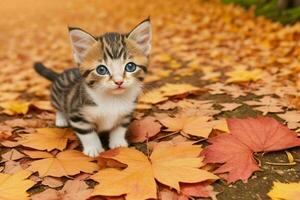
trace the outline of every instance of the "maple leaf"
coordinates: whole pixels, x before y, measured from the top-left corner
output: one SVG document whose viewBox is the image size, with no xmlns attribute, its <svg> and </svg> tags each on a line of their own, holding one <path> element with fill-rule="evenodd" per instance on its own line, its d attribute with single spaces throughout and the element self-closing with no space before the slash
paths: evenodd
<svg viewBox="0 0 300 200">
<path fill-rule="evenodd" d="M 50 101 L 32 101 L 31 104 L 31 106 L 33 106 L 41 110 L 51 111 L 55 111 L 54 110 L 52 106 Z"/>
<path fill-rule="evenodd" d="M 259 170 L 258 166 L 252 155 L 255 152 L 267 152 L 280 150 L 297 146 L 300 146 L 300 141 L 295 133 L 272 118 L 266 117 L 257 117 L 259 118 L 236 119 L 229 119 L 228 123 L 230 134 L 217 136 L 209 139 L 210 144 L 202 153 L 205 157 L 205 163 L 224 163 L 221 167 L 216 170 L 215 173 L 228 173 L 228 178 L 226 179 L 230 182 L 234 182 L 240 179 L 246 182 L 253 172 Z"/>
<path fill-rule="evenodd" d="M 52 188 L 56 188 L 62 186 L 63 184 L 62 180 L 60 178 L 50 177 L 44 177 L 42 183 L 44 185 L 48 186 Z"/>
<path fill-rule="evenodd" d="M 0 103 L 0 108 L 1 106 L 4 110 L 0 111 L 8 115 L 22 114 L 26 114 L 28 112 L 30 104 L 29 102 L 13 101 L 9 101 L 11 102 L 6 102 Z"/>
<path fill-rule="evenodd" d="M 47 152 L 39 151 L 29 151 L 25 150 L 22 152 L 34 159 L 38 159 L 40 160 L 33 161 L 28 169 L 29 170 L 34 172 L 38 172 L 40 177 L 49 176 L 57 177 L 73 175 L 79 174 L 81 172 L 91 173 L 99 169 L 96 163 L 91 162 L 93 159 L 82 154 L 83 153 L 78 151 L 72 150 L 67 150 L 59 153 L 55 156 Z"/>
<path fill-rule="evenodd" d="M 160 182 L 166 185 L 174 188 L 179 191 L 179 182 L 186 182 L 191 183 L 204 181 L 210 179 L 218 179 L 218 177 L 206 171 L 198 168 L 203 167 L 202 158 L 198 157 L 198 156 L 201 151 L 200 147 L 189 143 L 187 144 L 174 146 L 170 145 L 156 145 L 150 157 L 150 161 L 143 153 L 134 149 L 126 148 L 120 148 L 108 151 L 100 154 L 100 157 L 107 159 L 113 159 L 127 165 L 126 169 L 121 170 L 114 168 L 107 168 L 90 177 L 101 184 L 96 186 L 92 195 L 118 196 L 126 194 L 126 200 L 137 199 L 141 199 L 156 198 L 156 186 L 155 179 Z"/>
<path fill-rule="evenodd" d="M 1 162 L 5 162 L 11 160 L 17 160 L 23 158 L 25 155 L 14 149 L 11 150 L 1 155 L 2 159 Z"/>
<path fill-rule="evenodd" d="M 36 184 L 34 182 L 30 180 L 26 180 L 31 174 L 31 172 L 24 170 L 23 170 L 13 174 L 6 174 L 0 173 L 0 199 L 7 200 L 24 200 L 29 199 L 27 194 L 26 191 L 27 190 Z"/>
<path fill-rule="evenodd" d="M 252 105 L 257 106 L 259 107 L 255 107 L 252 109 L 257 110 L 263 112 L 263 115 L 266 115 L 268 113 L 274 113 L 283 112 L 283 111 L 282 107 L 284 106 L 280 100 L 267 96 L 265 96 L 258 101 L 249 101 L 243 102 L 249 105 Z"/>
<path fill-rule="evenodd" d="M 65 200 L 84 200 L 88 199 L 92 191 L 92 189 L 88 189 L 88 185 L 83 181 L 75 180 L 68 180 L 62 189 L 58 191 L 53 189 L 48 189 L 42 192 L 32 196 L 32 200 L 52 200 L 56 199 Z"/>
<path fill-rule="evenodd" d="M 40 150 L 45 150 L 50 151 L 54 149 L 63 150 L 65 149 L 67 144 L 68 140 L 76 140 L 76 137 L 71 129 L 50 128 L 39 128 L 38 130 L 37 128 L 35 133 L 20 135 L 23 136 L 19 139 L 18 143 L 24 146 L 29 147 Z"/>
<path fill-rule="evenodd" d="M 159 133 L 161 128 L 161 125 L 157 122 L 155 118 L 150 116 L 151 117 L 147 117 L 141 120 L 136 120 L 131 124 L 129 128 L 130 134 L 130 141 L 135 143 L 139 142 L 143 142 Z"/>
<path fill-rule="evenodd" d="M 168 97 L 171 96 L 181 95 L 187 93 L 194 93 L 200 90 L 201 89 L 192 85 L 183 83 L 181 84 L 173 84 L 167 83 L 169 84 L 166 84 L 160 88 L 159 89 L 163 94 L 163 95 Z"/>
<path fill-rule="evenodd" d="M 213 188 L 208 181 L 203 181 L 205 182 L 195 183 L 184 183 L 180 184 L 181 192 L 183 194 L 187 196 L 188 197 L 210 197 L 214 200 L 218 199 L 216 197 L 216 196 L 218 193 L 214 191 L 213 192 Z"/>
<path fill-rule="evenodd" d="M 138 100 L 139 102 L 151 104 L 155 104 L 168 100 L 168 98 L 164 96 L 161 92 L 162 91 L 156 90 L 152 90 L 154 91 L 150 91 L 141 95 Z"/>
<path fill-rule="evenodd" d="M 286 121 L 289 128 L 294 129 L 298 127 L 300 127 L 300 112 L 298 111 L 289 111 L 283 114 L 277 114 L 278 116 Z"/>
<path fill-rule="evenodd" d="M 226 82 L 229 83 L 237 83 L 241 82 L 256 81 L 262 78 L 262 70 L 258 69 L 255 69 L 251 71 L 250 70 L 240 69 L 236 69 L 236 70 L 229 72 L 226 75 L 229 77 Z"/>
<path fill-rule="evenodd" d="M 185 195 L 177 192 L 173 190 L 167 189 L 169 188 L 165 188 L 161 190 L 160 190 L 158 194 L 158 199 L 163 200 L 189 200 L 189 198 Z"/>
<path fill-rule="evenodd" d="M 274 184 L 271 190 L 268 194 L 269 198 L 270 196 L 272 200 L 297 200 L 299 199 L 300 191 L 300 183 L 286 183 L 274 182 Z"/>
<path fill-rule="evenodd" d="M 168 128 L 164 131 L 176 132 L 180 132 L 184 135 L 190 135 L 207 138 L 213 129 L 216 129 L 228 132 L 227 124 L 226 120 L 207 121 L 211 118 L 209 117 L 195 116 L 191 116 L 179 115 L 175 117 L 174 118 L 168 117 L 160 119 L 159 120 L 164 126 Z"/>
</svg>

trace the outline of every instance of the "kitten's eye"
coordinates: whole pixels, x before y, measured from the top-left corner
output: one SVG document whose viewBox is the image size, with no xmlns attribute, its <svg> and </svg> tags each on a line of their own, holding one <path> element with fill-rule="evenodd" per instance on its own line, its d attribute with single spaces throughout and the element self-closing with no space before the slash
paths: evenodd
<svg viewBox="0 0 300 200">
<path fill-rule="evenodd" d="M 100 75 L 104 75 L 109 74 L 109 72 L 106 66 L 102 65 L 100 65 L 96 68 L 96 72 Z"/>
<path fill-rule="evenodd" d="M 136 69 L 136 64 L 132 62 L 130 62 L 125 65 L 125 70 L 128 72 L 134 72 Z"/>
</svg>

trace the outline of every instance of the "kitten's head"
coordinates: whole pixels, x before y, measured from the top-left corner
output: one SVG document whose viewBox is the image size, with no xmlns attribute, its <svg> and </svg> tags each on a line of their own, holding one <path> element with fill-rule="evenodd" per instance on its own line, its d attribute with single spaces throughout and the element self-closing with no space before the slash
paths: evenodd
<svg viewBox="0 0 300 200">
<path fill-rule="evenodd" d="M 151 47 L 151 30 L 150 21 L 148 18 L 136 26 L 132 31 L 127 34 L 111 33 L 107 33 L 99 37 L 95 37 L 79 28 L 70 28 L 69 32 L 75 61 L 78 63 L 80 71 L 85 80 L 87 85 L 92 89 L 116 95 L 121 94 L 134 88 L 140 88 L 147 71 L 149 55 Z"/>
</svg>

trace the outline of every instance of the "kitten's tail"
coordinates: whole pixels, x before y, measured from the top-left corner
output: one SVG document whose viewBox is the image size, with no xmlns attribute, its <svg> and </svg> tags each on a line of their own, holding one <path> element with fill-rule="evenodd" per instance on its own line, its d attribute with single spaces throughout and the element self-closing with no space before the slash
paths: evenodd
<svg viewBox="0 0 300 200">
<path fill-rule="evenodd" d="M 47 79 L 51 81 L 53 81 L 57 78 L 59 74 L 55 72 L 50 69 L 46 68 L 41 62 L 37 62 L 35 63 L 34 64 L 34 68 L 36 72 Z"/>
</svg>

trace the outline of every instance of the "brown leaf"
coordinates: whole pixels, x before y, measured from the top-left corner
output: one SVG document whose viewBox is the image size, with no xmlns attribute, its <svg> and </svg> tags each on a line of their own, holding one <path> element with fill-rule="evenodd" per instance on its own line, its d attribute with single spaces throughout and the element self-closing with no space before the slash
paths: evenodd
<svg viewBox="0 0 300 200">
<path fill-rule="evenodd" d="M 44 185 L 48 186 L 52 188 L 56 188 L 62 186 L 63 184 L 62 180 L 59 178 L 47 176 L 48 177 L 44 177 L 42 183 Z"/>
<path fill-rule="evenodd" d="M 141 120 L 136 120 L 131 124 L 129 128 L 130 134 L 130 141 L 134 143 L 143 142 L 159 133 L 161 128 L 161 126 L 156 120 L 154 117 L 148 116 Z"/>
</svg>

